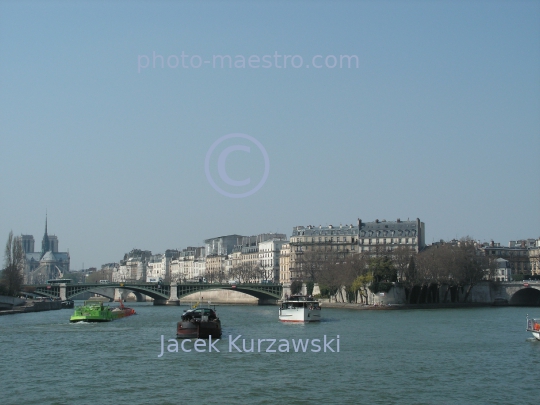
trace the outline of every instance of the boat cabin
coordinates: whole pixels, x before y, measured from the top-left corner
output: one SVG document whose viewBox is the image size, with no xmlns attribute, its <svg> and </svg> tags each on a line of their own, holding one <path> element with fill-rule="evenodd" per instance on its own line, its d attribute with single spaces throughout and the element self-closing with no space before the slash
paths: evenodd
<svg viewBox="0 0 540 405">
<path fill-rule="evenodd" d="M 207 308 L 196 308 L 198 309 L 193 309 L 185 311 L 182 316 L 182 320 L 185 321 L 192 320 L 192 319 L 196 320 L 200 320 L 204 318 L 205 318 L 209 321 L 216 319 L 217 319 L 217 315 L 215 311 L 213 309 Z"/>
<path fill-rule="evenodd" d="M 312 309 L 320 309 L 319 302 L 314 299 L 310 296 L 298 295 L 294 295 L 289 298 L 283 301 L 282 302 L 281 309 L 305 308 Z"/>
</svg>

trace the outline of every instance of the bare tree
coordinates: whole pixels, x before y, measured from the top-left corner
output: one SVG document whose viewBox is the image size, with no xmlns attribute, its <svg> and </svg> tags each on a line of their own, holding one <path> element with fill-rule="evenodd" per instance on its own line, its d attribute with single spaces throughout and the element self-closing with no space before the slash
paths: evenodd
<svg viewBox="0 0 540 405">
<path fill-rule="evenodd" d="M 400 282 L 404 280 L 406 272 L 410 263 L 411 257 L 417 253 L 414 250 L 406 246 L 399 246 L 392 251 L 392 260 L 396 269 L 397 273 L 397 278 Z"/>
<path fill-rule="evenodd" d="M 368 268 L 369 258 L 367 254 L 361 253 L 352 255 L 349 257 L 346 266 L 345 284 L 349 286 L 349 291 L 353 294 L 355 303 L 356 302 L 360 294 L 360 302 L 368 304 L 368 286 L 373 282 L 373 277 Z"/>
<path fill-rule="evenodd" d="M 10 231 L 6 245 L 5 251 L 4 264 L 1 280 L 2 287 L 7 295 L 14 296 L 18 294 L 24 279 L 23 274 L 25 257 L 24 252 L 20 238 L 13 237 L 13 232 Z"/>
<path fill-rule="evenodd" d="M 310 250 L 311 251 L 306 251 L 299 255 L 296 264 L 299 270 L 297 274 L 305 281 L 309 281 L 313 282 L 317 280 L 318 275 L 324 266 L 325 256 L 324 252 L 320 251 L 316 251 Z"/>
<path fill-rule="evenodd" d="M 323 289 L 327 289 L 331 296 L 339 293 L 343 301 L 342 290 L 342 280 L 341 273 L 342 271 L 341 264 L 333 253 L 329 253 L 321 256 L 320 271 L 318 272 L 316 280 Z"/>
<path fill-rule="evenodd" d="M 467 301 L 473 287 L 494 271 L 494 263 L 479 253 L 472 238 L 467 237 L 462 239 L 457 243 L 453 242 L 443 243 L 432 247 L 418 254 L 415 261 L 415 270 L 413 275 L 410 271 L 406 271 L 407 285 L 412 290 L 415 286 L 420 288 L 417 303 L 423 297 L 426 302 L 439 302 L 442 286 L 447 285 L 441 302 L 446 302 L 450 289 L 467 288 L 463 300 Z M 454 298 L 459 301 L 457 294 Z"/>
<path fill-rule="evenodd" d="M 259 279 L 262 280 L 268 281 L 269 280 L 273 282 L 275 277 L 274 272 L 274 268 L 272 267 L 265 268 L 259 265 L 255 267 L 255 271 L 257 274 Z"/>
<path fill-rule="evenodd" d="M 416 276 L 416 285 L 419 286 L 420 290 L 417 297 L 417 304 L 419 304 L 423 296 L 425 302 L 427 301 L 427 297 L 430 284 L 433 282 L 434 276 L 437 270 L 437 264 L 434 253 L 431 249 L 425 251 L 418 255 L 415 262 Z"/>
<path fill-rule="evenodd" d="M 217 281 L 221 282 L 222 277 L 222 273 L 220 269 L 214 268 L 210 268 L 212 269 L 207 269 L 204 274 L 205 277 L 209 283 L 213 283 L 213 282 Z"/>
<path fill-rule="evenodd" d="M 97 283 L 101 280 L 105 280 L 110 281 L 112 280 L 112 270 L 108 269 L 102 269 L 91 273 L 87 276 L 86 281 L 88 283 Z"/>
<path fill-rule="evenodd" d="M 458 252 L 459 252 L 459 282 L 461 286 L 469 286 L 462 301 L 466 302 L 473 287 L 487 275 L 485 274 L 494 271 L 494 265 L 484 256 L 479 255 L 473 240 L 467 237 L 460 240 Z"/>
<path fill-rule="evenodd" d="M 258 266 L 248 262 L 242 262 L 230 269 L 230 276 L 234 279 L 241 283 L 250 283 L 255 281 L 258 277 L 260 275 Z"/>
<path fill-rule="evenodd" d="M 339 279 L 341 282 L 347 293 L 347 302 L 357 302 L 358 290 L 358 284 L 354 284 L 358 277 L 368 273 L 368 268 L 369 258 L 363 254 L 350 254 L 339 262 Z"/>
</svg>

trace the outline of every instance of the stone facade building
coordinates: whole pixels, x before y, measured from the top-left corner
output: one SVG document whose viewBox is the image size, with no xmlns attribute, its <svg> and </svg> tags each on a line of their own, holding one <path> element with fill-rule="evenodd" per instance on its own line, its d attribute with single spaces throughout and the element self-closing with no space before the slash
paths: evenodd
<svg viewBox="0 0 540 405">
<path fill-rule="evenodd" d="M 262 278 L 263 280 L 277 283 L 280 279 L 280 255 L 282 246 L 288 242 L 288 241 L 281 239 L 272 239 L 259 243 L 259 265 L 261 269 Z"/>
<path fill-rule="evenodd" d="M 537 242 L 535 247 L 529 249 L 529 257 L 532 275 L 540 275 L 540 237 L 537 241 Z"/>
<path fill-rule="evenodd" d="M 291 253 L 291 248 L 290 243 L 286 242 L 281 247 L 279 261 L 280 267 L 279 278 L 279 282 L 282 284 L 291 283 L 290 259 Z"/>
<path fill-rule="evenodd" d="M 206 277 L 209 282 L 213 282 L 217 281 L 220 282 L 224 281 L 227 276 L 225 271 L 226 263 L 228 256 L 223 254 L 222 255 L 216 254 L 206 256 L 206 260 L 205 271 Z"/>
<path fill-rule="evenodd" d="M 359 218 L 356 225 L 324 226 L 298 226 L 294 227 L 290 241 L 291 252 L 290 257 L 290 265 L 291 279 L 301 278 L 302 254 L 309 251 L 325 252 L 335 254 L 340 258 L 352 253 L 364 253 L 372 255 L 379 254 L 383 252 L 391 252 L 398 247 L 406 247 L 417 252 L 425 248 L 425 225 L 418 218 L 414 221 L 403 221 L 399 220 L 395 221 L 377 220 L 373 222 L 362 222 Z"/>
<path fill-rule="evenodd" d="M 205 256 L 216 255 L 227 255 L 231 254 L 235 246 L 240 245 L 243 237 L 242 235 L 233 234 L 233 235 L 222 236 L 208 239 L 204 240 L 205 246 Z"/>
<path fill-rule="evenodd" d="M 179 257 L 180 253 L 178 250 L 173 250 L 169 249 L 164 253 L 157 254 L 150 257 L 147 263 L 146 278 L 146 282 L 156 282 L 160 281 L 169 282 L 171 275 L 171 261 Z"/>
<path fill-rule="evenodd" d="M 205 247 L 187 247 L 178 253 L 178 257 L 171 261 L 171 281 L 180 282 L 190 282 L 197 281 L 204 276 L 206 263 L 205 256 Z"/>
<path fill-rule="evenodd" d="M 538 249 L 538 245 L 540 245 L 540 240 L 528 239 L 529 240 L 511 241 L 508 247 L 503 246 L 499 243 L 491 242 L 479 246 L 479 249 L 483 251 L 485 255 L 489 257 L 507 259 L 513 274 L 519 274 L 524 276 L 528 276 L 534 274 L 539 274 Z"/>
<path fill-rule="evenodd" d="M 120 261 L 120 265 L 115 275 L 113 272 L 113 281 L 117 282 L 132 281 L 145 281 L 146 279 L 147 266 L 149 259 L 153 256 L 151 251 L 145 251 L 138 249 L 133 249 L 132 251 L 124 255 L 124 259 Z"/>
<path fill-rule="evenodd" d="M 493 277 L 495 281 L 501 281 L 505 282 L 512 281 L 512 271 L 511 266 L 509 261 L 501 258 L 497 258 L 495 262 L 496 262 L 495 273 Z"/>
</svg>

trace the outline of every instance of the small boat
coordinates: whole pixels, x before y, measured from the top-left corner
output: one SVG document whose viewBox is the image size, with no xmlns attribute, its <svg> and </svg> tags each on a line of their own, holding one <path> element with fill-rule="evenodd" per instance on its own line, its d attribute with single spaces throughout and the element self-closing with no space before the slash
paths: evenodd
<svg viewBox="0 0 540 405">
<path fill-rule="evenodd" d="M 65 301 L 61 301 L 61 305 L 62 309 L 69 309 L 74 308 L 74 301 L 72 300 L 63 300 Z"/>
<path fill-rule="evenodd" d="M 206 307 L 197 307 L 186 310 L 183 312 L 181 319 L 177 324 L 177 339 L 207 339 L 211 336 L 213 338 L 220 338 L 222 334 L 221 322 L 214 308 Z"/>
<path fill-rule="evenodd" d="M 298 295 L 294 295 L 283 301 L 279 310 L 279 320 L 283 322 L 317 322 L 321 320 L 321 308 L 319 302 L 310 296 Z"/>
<path fill-rule="evenodd" d="M 540 319 L 529 318 L 527 314 L 527 331 L 532 332 L 533 336 L 538 340 L 540 340 Z"/>
<path fill-rule="evenodd" d="M 84 305 L 77 307 L 73 315 L 70 319 L 70 322 L 107 322 L 122 318 L 136 314 L 132 308 L 125 308 L 121 300 L 119 307 L 114 308 L 104 305 L 102 301 L 89 300 L 84 302 Z"/>
</svg>

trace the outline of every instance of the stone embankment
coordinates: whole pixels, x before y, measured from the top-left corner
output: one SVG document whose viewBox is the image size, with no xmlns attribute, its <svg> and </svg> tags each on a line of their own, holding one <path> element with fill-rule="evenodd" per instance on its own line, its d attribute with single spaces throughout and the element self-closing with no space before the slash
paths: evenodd
<svg viewBox="0 0 540 405">
<path fill-rule="evenodd" d="M 62 308 L 61 301 L 39 301 L 27 300 L 29 301 L 24 301 L 18 305 L 14 305 L 11 309 L 0 309 L 0 315 L 18 314 L 22 313 L 37 312 L 53 310 L 58 310 Z"/>
<path fill-rule="evenodd" d="M 189 295 L 180 299 L 181 304 L 186 304 L 199 302 L 206 304 L 209 302 L 212 304 L 221 305 L 258 305 L 258 299 L 252 296 L 235 291 L 225 290 L 208 290 L 206 291 Z"/>
<path fill-rule="evenodd" d="M 377 305 L 371 305 L 355 303 L 321 302 L 321 308 L 335 308 L 361 310 L 389 310 L 433 309 L 456 308 L 471 308 L 492 306 L 492 304 L 486 303 L 443 303 L 421 304 L 399 304 Z"/>
</svg>

